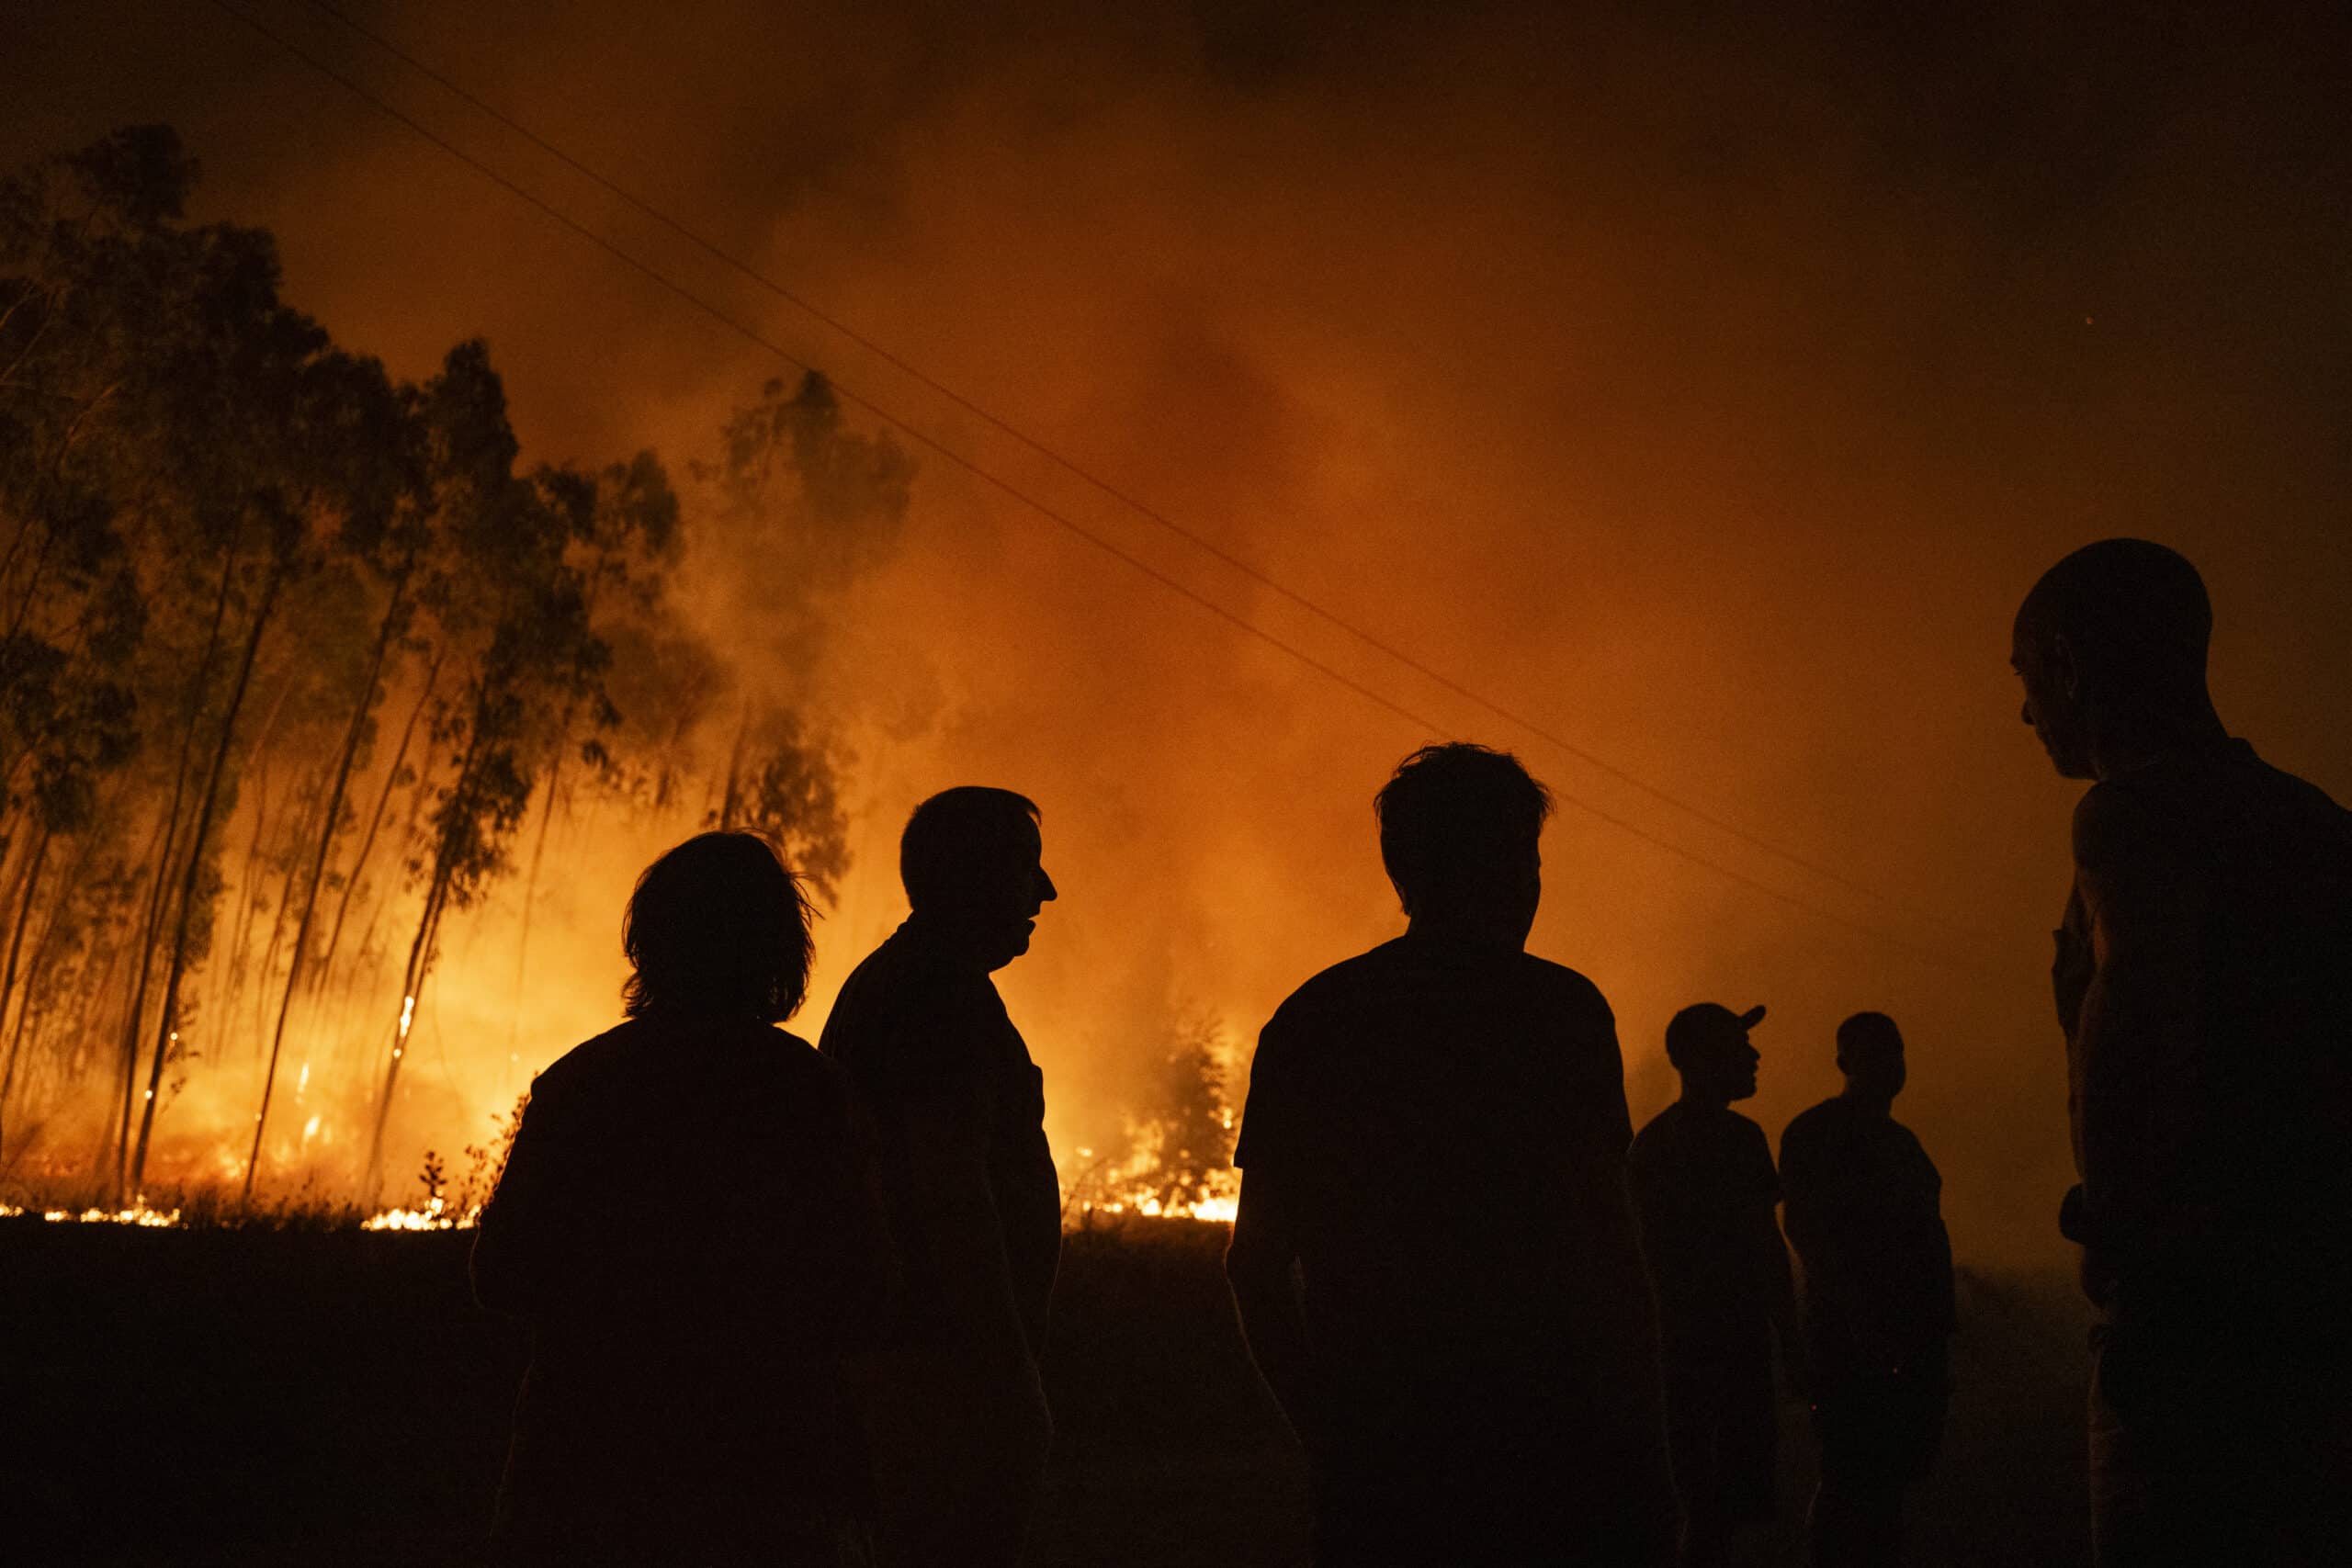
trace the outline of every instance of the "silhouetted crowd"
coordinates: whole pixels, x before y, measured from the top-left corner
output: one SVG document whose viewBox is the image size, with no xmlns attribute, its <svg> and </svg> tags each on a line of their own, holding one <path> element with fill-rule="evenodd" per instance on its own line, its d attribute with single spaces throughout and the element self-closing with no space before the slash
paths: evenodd
<svg viewBox="0 0 2352 1568">
<path fill-rule="evenodd" d="M 1955 1290 L 1936 1164 L 1891 1110 L 1905 1081 L 1905 1037 L 1885 1012 L 1857 1011 L 1835 1034 L 1844 1091 L 1792 1120 L 1779 1147 L 1732 1105 L 1756 1093 L 1761 1008 L 1686 1007 L 1665 1032 L 1680 1098 L 1634 1132 L 1613 1012 L 1589 978 L 1524 951 L 1539 903 L 1547 791 L 1509 753 L 1452 743 L 1413 752 L 1375 796 L 1380 853 L 1408 921 L 1403 934 L 1306 981 L 1262 1028 L 1234 1160 L 1244 1173 L 1227 1269 L 1247 1344 L 1306 1452 L 1318 1565 L 1727 1564 L 1767 1560 L 1782 1395 L 1807 1404 L 1821 1461 L 1804 1537 L 1814 1564 L 1895 1564 L 1905 1494 L 1934 1464 L 1949 1397 Z M 900 843 L 909 918 L 844 984 L 817 1047 L 776 1028 L 803 1000 L 812 946 L 799 886 L 762 838 L 709 832 L 671 850 L 641 876 L 625 919 L 627 1021 L 540 1074 L 475 1247 L 479 1298 L 529 1323 L 534 1341 L 492 1540 L 507 1563 L 1015 1565 L 1042 1501 L 1053 1427 L 1040 1379 L 1061 1228 L 1041 1076 L 989 976 L 1025 952 L 1052 884 L 1035 803 L 1007 790 L 960 786 L 919 806 Z M 2025 714 L 2062 776 L 2092 781 L 2074 817 L 2074 877 L 2052 964 L 2078 1183 L 2060 1208 L 2098 1317 L 2089 1431 L 2093 1543 L 2100 1567 L 2352 1562 L 2352 816 L 2223 730 L 2205 688 L 2211 609 L 2195 568 L 2164 547 L 2119 538 L 2070 554 L 2033 586 L 2014 623 Z"/>
</svg>

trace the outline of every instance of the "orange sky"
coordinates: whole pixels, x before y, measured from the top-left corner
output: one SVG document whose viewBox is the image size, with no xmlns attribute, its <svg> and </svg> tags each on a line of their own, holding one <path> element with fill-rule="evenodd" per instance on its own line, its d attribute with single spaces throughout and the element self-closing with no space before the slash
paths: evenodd
<svg viewBox="0 0 2352 1568">
<path fill-rule="evenodd" d="M 452 3 L 354 8 L 373 27 L 1023 429 L 1340 615 L 1583 749 L 1883 896 L 1862 897 L 1706 826 L 1385 660 L 1079 483 L 642 220 L 296 0 L 254 0 L 268 24 L 759 330 L 1156 567 L 1431 722 L 1384 711 L 928 457 L 903 554 L 863 592 L 835 636 L 828 686 L 857 747 L 859 875 L 824 926 L 812 1036 L 845 969 L 898 918 L 892 837 L 913 800 L 951 782 L 999 782 L 1037 797 L 1061 898 L 1003 988 L 1046 1071 L 1059 1142 L 1100 1137 L 1138 1043 L 1176 1008 L 1210 1008 L 1244 1041 L 1292 985 L 1398 928 L 1376 858 L 1368 800 L 1397 756 L 1437 732 L 1511 747 L 1561 793 L 1895 941 L 1855 934 L 1562 805 L 1533 949 L 1591 974 L 1617 1006 L 1637 1118 L 1670 1094 L 1658 1039 L 1683 1002 L 1770 1003 L 1757 1116 L 1770 1130 L 1835 1086 L 1829 1033 L 1849 1010 L 1890 1010 L 1912 1041 L 1912 1089 L 1900 1107 L 1939 1162 L 1963 1254 L 2048 1258 L 2065 1168 L 2062 1068 L 2044 974 L 2073 797 L 2018 723 L 2007 618 L 2033 575 L 2075 544 L 2121 531 L 2165 539 L 2199 561 L 2217 601 L 2214 687 L 2225 717 L 2276 761 L 2352 795 L 2352 219 L 2345 31 L 2200 17 L 2122 36 L 2015 13 L 1794 31 L 1494 6 L 1440 25 L 1366 7 L 1143 6 L 1104 22 L 1091 6 L 564 6 L 560 25 Z M 207 170 L 200 211 L 276 229 L 291 299 L 408 376 L 469 333 L 490 337 L 529 457 L 605 459 L 650 442 L 682 459 L 778 364 L 198 0 L 157 6 L 33 3 L 0 17 L 0 152 L 11 164 L 140 119 L 175 122 Z M 516 1035 L 522 1072 L 611 1019 L 618 900 L 666 828 L 575 841 L 547 911 L 549 979 Z M 493 918 L 451 943 L 436 1032 L 455 1101 L 496 1104 L 510 1029 L 489 979 L 511 964 Z"/>
</svg>

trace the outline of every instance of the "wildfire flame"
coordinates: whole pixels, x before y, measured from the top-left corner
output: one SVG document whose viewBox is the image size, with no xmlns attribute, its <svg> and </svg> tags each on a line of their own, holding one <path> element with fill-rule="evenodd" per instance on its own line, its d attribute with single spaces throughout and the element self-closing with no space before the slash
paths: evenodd
<svg viewBox="0 0 2352 1568">
<path fill-rule="evenodd" d="M 1239 1172 L 1225 1168 L 1208 1175 L 1196 1197 L 1172 1201 L 1152 1179 L 1159 1173 L 1156 1150 L 1139 1146 L 1125 1161 L 1081 1166 L 1076 1178 L 1066 1181 L 1065 1215 L 1079 1216 L 1092 1214 L 1181 1219 L 1230 1224 L 1238 1213 Z M 1074 1151 L 1080 1161 L 1094 1160 L 1096 1151 L 1082 1146 Z"/>
<path fill-rule="evenodd" d="M 173 1228 L 181 1225 L 182 1210 L 175 1208 L 166 1212 L 149 1207 L 141 1195 L 130 1207 L 112 1211 L 93 1207 L 78 1212 L 60 1209 L 43 1210 L 40 1217 L 51 1223 L 114 1224 L 155 1228 Z M 0 1202 L 0 1218 L 21 1217 L 29 1211 Z"/>
<path fill-rule="evenodd" d="M 469 1207 L 461 1212 L 451 1209 L 442 1198 L 435 1196 L 424 1206 L 417 1209 L 393 1208 L 375 1215 L 362 1223 L 361 1229 L 371 1231 L 430 1231 L 471 1228 L 479 1222 L 480 1206 Z"/>
</svg>

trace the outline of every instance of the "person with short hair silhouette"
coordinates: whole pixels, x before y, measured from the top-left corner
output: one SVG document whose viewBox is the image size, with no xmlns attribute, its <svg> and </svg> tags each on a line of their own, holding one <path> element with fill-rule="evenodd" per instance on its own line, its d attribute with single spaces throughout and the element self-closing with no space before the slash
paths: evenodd
<svg viewBox="0 0 2352 1568">
<path fill-rule="evenodd" d="M 2352 1529 L 2352 817 L 2314 785 L 2267 764 L 2223 728 L 2206 687 L 2211 606 L 2198 570 L 2177 552 L 2143 539 L 2108 539 L 2072 553 L 2041 577 L 2017 613 L 2010 660 L 2024 686 L 2024 716 L 2062 777 L 2092 781 L 2073 815 L 2074 885 L 2058 934 L 2052 981 L 2067 1047 L 2070 1122 L 2079 1184 L 2062 1209 L 2062 1228 L 2081 1246 L 2084 1286 L 2098 1310 L 2090 1416 L 2094 1545 L 2101 1568 L 2193 1562 L 2265 1565 L 2342 1561 Z"/>
<path fill-rule="evenodd" d="M 1748 1038 L 1765 1008 L 1736 1014 L 1716 1003 L 1700 1003 L 1677 1012 L 1666 1031 L 1666 1052 L 1681 1080 L 1681 1097 L 1648 1122 L 1633 1140 L 1629 1163 L 1642 1242 L 1657 1297 L 1664 1354 L 1667 1427 L 1682 1519 L 1680 1562 L 1689 1568 L 1747 1560 L 1766 1547 L 1758 1529 L 1776 1517 L 1778 1416 L 1773 1369 L 1774 1344 L 1798 1383 L 1795 1299 L 1787 1252 L 1775 1217 L 1780 1184 L 1763 1129 L 1729 1107 L 1756 1094 L 1759 1055 Z"/>
<path fill-rule="evenodd" d="M 639 878 L 628 908 L 623 944 L 635 972 L 624 989 L 626 1022 L 571 1051 L 537 1077 L 471 1252 L 472 1281 L 481 1304 L 527 1323 L 533 1343 L 492 1534 L 498 1562 L 534 1565 L 838 1564 L 857 1527 L 864 1468 L 844 1391 L 843 1353 L 885 1295 L 887 1260 L 878 1204 L 843 1075 L 802 1040 L 774 1027 L 799 1006 L 812 956 L 808 908 L 797 882 L 763 838 L 728 831 L 694 837 L 662 855 Z"/>
<path fill-rule="evenodd" d="M 1623 1179 L 1629 1125 L 1612 1011 L 1589 979 L 1523 951 L 1541 895 L 1539 840 L 1551 796 L 1510 754 L 1458 744 L 1424 748 L 1404 760 L 1375 801 L 1382 857 L 1409 921 L 1405 934 L 1313 977 L 1284 1002 L 1261 1033 L 1235 1156 L 1245 1176 L 1227 1266 L 1246 1337 L 1261 1371 L 1306 1447 L 1312 1480 L 1316 1562 L 1323 1568 L 1379 1564 L 1660 1563 L 1672 1533 L 1673 1506 L 1660 1418 L 1655 1319 Z"/>
<path fill-rule="evenodd" d="M 882 1189 L 902 1275 L 901 1303 L 875 1354 L 867 1414 L 882 1560 L 893 1568 L 990 1568 L 1015 1563 L 1040 1501 L 1052 1427 L 1038 1372 L 1060 1242 L 1059 1183 L 1043 1130 L 1043 1080 L 989 976 L 1028 950 L 1038 913 L 1057 891 L 1043 867 L 1038 807 L 1012 791 L 966 785 L 933 795 L 915 809 L 902 835 L 899 867 L 911 914 L 844 983 L 820 1037 L 823 1051 L 846 1069 L 875 1134 Z"/>
<path fill-rule="evenodd" d="M 1837 1031 L 1837 1065 L 1847 1080 L 1843 1092 L 1799 1114 L 1784 1131 L 1780 1153 L 1786 1229 L 1804 1271 L 1804 1331 L 1821 1475 L 1806 1524 L 1813 1568 L 1892 1568 L 1900 1559 L 1906 1490 L 1928 1474 L 1939 1447 L 1950 1388 L 1948 1340 L 1956 1321 L 1950 1242 L 1940 1213 L 1940 1175 L 1916 1136 L 1890 1113 L 1906 1081 L 1904 1038 L 1883 1012 L 1861 1012 L 1847 1019 Z"/>
</svg>

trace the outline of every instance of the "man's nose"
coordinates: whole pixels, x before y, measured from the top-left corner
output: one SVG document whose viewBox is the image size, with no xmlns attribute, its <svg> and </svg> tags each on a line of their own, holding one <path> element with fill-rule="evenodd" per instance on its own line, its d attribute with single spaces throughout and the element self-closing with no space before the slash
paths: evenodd
<svg viewBox="0 0 2352 1568">
<path fill-rule="evenodd" d="M 2023 722 L 2030 727 L 2034 725 L 2034 716 L 2030 700 L 2021 705 L 2020 716 Z"/>
<path fill-rule="evenodd" d="M 1037 896 L 1041 903 L 1054 901 L 1057 897 L 1057 890 L 1051 877 L 1041 866 L 1037 874 Z"/>
</svg>

